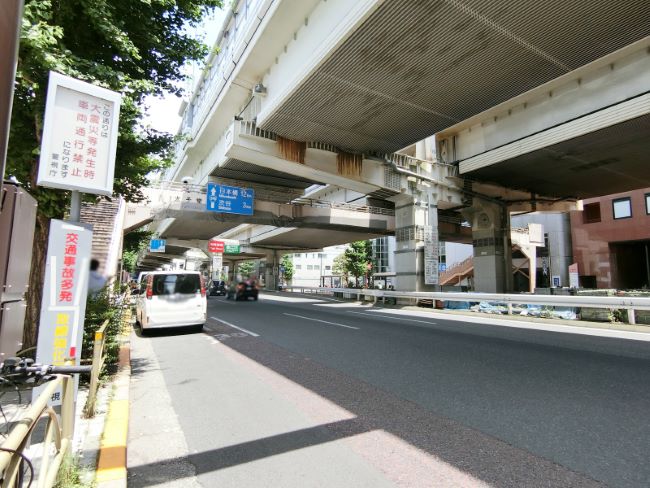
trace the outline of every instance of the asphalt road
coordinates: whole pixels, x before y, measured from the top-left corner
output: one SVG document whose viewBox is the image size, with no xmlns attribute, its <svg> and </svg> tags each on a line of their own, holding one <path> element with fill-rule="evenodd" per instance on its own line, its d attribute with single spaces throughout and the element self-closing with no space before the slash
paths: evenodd
<svg viewBox="0 0 650 488">
<path fill-rule="evenodd" d="M 129 443 L 129 486 L 302 486 L 496 486 L 500 487 L 587 486 L 650 487 L 650 342 L 611 339 L 446 320 L 423 313 L 387 311 L 329 300 L 272 294 L 261 296 L 260 302 L 235 302 L 217 298 L 209 299 L 209 320 L 204 335 L 169 330 L 144 338 L 134 336 L 132 346 L 131 421 Z"/>
</svg>

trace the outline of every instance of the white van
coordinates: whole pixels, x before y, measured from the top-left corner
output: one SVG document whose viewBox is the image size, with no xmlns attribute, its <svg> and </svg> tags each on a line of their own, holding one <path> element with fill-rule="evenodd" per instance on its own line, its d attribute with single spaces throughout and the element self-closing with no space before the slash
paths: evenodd
<svg viewBox="0 0 650 488">
<path fill-rule="evenodd" d="M 136 318 L 143 334 L 148 329 L 157 328 L 194 326 L 197 331 L 201 331 L 206 320 L 207 310 L 206 290 L 203 278 L 198 271 L 155 271 L 148 273 L 141 282 L 136 301 Z"/>
</svg>

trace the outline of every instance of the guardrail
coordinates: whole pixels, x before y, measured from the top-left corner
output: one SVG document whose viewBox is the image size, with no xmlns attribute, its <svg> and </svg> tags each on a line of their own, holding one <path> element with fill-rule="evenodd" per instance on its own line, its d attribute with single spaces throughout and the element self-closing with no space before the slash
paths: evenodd
<svg viewBox="0 0 650 488">
<path fill-rule="evenodd" d="M 8 488 L 21 487 L 23 483 L 23 463 L 27 463 L 33 478 L 34 474 L 33 466 L 23 453 L 39 420 L 46 415 L 48 419 L 45 431 L 43 449 L 43 456 L 40 465 L 36 487 L 41 488 L 51 488 L 55 483 L 59 468 L 72 443 L 73 429 L 75 409 L 74 404 L 74 383 L 73 378 L 66 375 L 58 375 L 55 379 L 49 382 L 44 390 L 17 422 L 1 446 L 0 457 L 0 479 L 2 488 Z M 47 402 L 61 385 L 62 389 L 61 423 L 54 409 Z M 33 484 L 30 479 L 29 486 Z"/>
<path fill-rule="evenodd" d="M 106 342 L 106 337 L 105 332 L 110 320 L 106 319 L 101 326 L 95 333 L 93 351 L 93 355 L 91 375 L 89 390 L 87 400 L 84 409 L 84 414 L 89 418 L 94 416 L 95 412 L 95 407 L 100 374 L 105 361 L 104 349 Z"/>
<path fill-rule="evenodd" d="M 619 297 L 547 295 L 523 294 L 508 294 L 465 292 L 404 292 L 388 290 L 370 289 L 310 287 L 301 286 L 295 287 L 289 286 L 282 289 L 293 291 L 298 290 L 302 293 L 309 292 L 333 294 L 338 293 L 353 295 L 360 301 L 362 297 L 373 296 L 375 304 L 380 297 L 384 302 L 386 298 L 400 298 L 416 301 L 421 299 L 432 300 L 471 302 L 498 302 L 506 304 L 510 316 L 512 312 L 513 305 L 525 304 L 570 307 L 580 307 L 614 309 L 623 309 L 628 311 L 628 323 L 633 325 L 636 323 L 635 316 L 635 310 L 650 310 L 650 297 Z"/>
</svg>

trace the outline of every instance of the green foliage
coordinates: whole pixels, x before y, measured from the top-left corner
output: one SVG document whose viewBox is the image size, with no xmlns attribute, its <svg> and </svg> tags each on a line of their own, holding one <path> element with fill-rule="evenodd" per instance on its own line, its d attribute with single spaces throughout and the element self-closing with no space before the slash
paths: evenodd
<svg viewBox="0 0 650 488">
<path fill-rule="evenodd" d="M 251 275 L 255 267 L 255 265 L 254 261 L 243 261 L 245 262 L 240 262 L 237 266 L 237 273 L 243 275 L 241 276 L 245 278 Z"/>
<path fill-rule="evenodd" d="M 25 0 L 8 153 L 7 175 L 15 175 L 38 201 L 40 213 L 50 218 L 61 218 L 68 201 L 67 192 L 36 187 L 35 183 L 49 70 L 53 70 L 122 93 L 115 175 L 115 192 L 134 202 L 143 198 L 139 188 L 147 184 L 146 174 L 169 165 L 173 136 L 158 132 L 142 125 L 143 105 L 146 95 L 161 95 L 166 91 L 179 95 L 185 75 L 181 68 L 189 60 L 201 60 L 208 52 L 207 47 L 190 36 L 190 28 L 198 25 L 205 14 L 222 5 L 222 0 L 185 0 L 181 1 L 159 0 L 136 1 L 130 0 Z"/>
<path fill-rule="evenodd" d="M 133 251 L 123 251 L 122 258 L 123 267 L 127 272 L 132 274 L 135 272 L 137 263 L 138 253 Z"/>
<path fill-rule="evenodd" d="M 82 344 L 82 360 L 92 360 L 93 355 L 94 339 L 95 332 L 101 327 L 105 320 L 110 320 L 105 332 L 106 341 L 104 350 L 106 356 L 105 365 L 112 365 L 117 364 L 119 357 L 119 345 L 117 338 L 120 328 L 120 322 L 121 318 L 120 309 L 110 297 L 108 287 L 105 287 L 101 292 L 94 295 L 89 295 L 87 299 L 84 329 Z"/>
<path fill-rule="evenodd" d="M 334 258 L 332 268 L 333 274 L 343 277 L 344 285 L 347 286 L 349 279 L 349 274 L 347 266 L 347 259 L 345 253 L 342 253 Z"/>
<path fill-rule="evenodd" d="M 87 483 L 82 480 L 82 474 L 83 470 L 80 466 L 79 459 L 68 454 L 64 457 L 58 472 L 56 482 L 53 488 L 92 488 L 93 483 Z"/>
<path fill-rule="evenodd" d="M 137 259 L 139 252 L 146 248 L 154 232 L 145 230 L 139 229 L 130 232 L 124 236 L 123 251 L 122 260 L 125 271 L 126 270 L 130 273 L 134 273 L 137 262 Z"/>
<path fill-rule="evenodd" d="M 372 270 L 372 243 L 367 239 L 366 241 L 356 241 L 350 244 L 350 246 L 344 251 L 345 261 L 345 270 L 350 274 L 355 277 L 355 281 L 358 287 L 359 277 L 370 274 Z"/>
<path fill-rule="evenodd" d="M 282 256 L 281 264 L 284 269 L 283 273 L 285 282 L 289 283 L 292 279 L 294 274 L 294 268 L 290 253 Z"/>
</svg>

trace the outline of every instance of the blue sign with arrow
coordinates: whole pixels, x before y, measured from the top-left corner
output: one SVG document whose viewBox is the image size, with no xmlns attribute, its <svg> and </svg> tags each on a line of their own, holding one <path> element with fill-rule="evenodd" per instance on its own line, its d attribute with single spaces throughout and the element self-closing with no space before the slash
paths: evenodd
<svg viewBox="0 0 650 488">
<path fill-rule="evenodd" d="M 244 188 L 221 185 L 213 183 L 208 183 L 207 188 L 207 192 L 206 207 L 208 211 L 246 215 L 253 215 L 254 207 L 254 190 L 249 188 Z"/>
<path fill-rule="evenodd" d="M 150 244 L 150 252 L 165 252 L 166 240 L 164 239 L 151 239 Z"/>
</svg>

